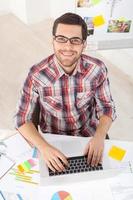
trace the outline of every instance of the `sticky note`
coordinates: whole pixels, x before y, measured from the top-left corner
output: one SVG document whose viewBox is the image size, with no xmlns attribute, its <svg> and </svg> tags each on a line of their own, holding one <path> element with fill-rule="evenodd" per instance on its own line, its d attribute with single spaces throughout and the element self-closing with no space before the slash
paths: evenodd
<svg viewBox="0 0 133 200">
<path fill-rule="evenodd" d="M 26 173 L 29 169 L 29 167 L 28 169 L 26 165 L 22 163 L 21 165 Z"/>
<path fill-rule="evenodd" d="M 101 2 L 101 0 L 93 0 L 91 1 L 93 5 L 95 5 Z"/>
<path fill-rule="evenodd" d="M 26 161 L 22 164 L 26 165 L 24 166 L 28 168 L 26 169 L 31 169 L 32 166 L 31 165 L 28 161 Z"/>
<path fill-rule="evenodd" d="M 120 161 L 122 160 L 126 152 L 127 151 L 121 148 L 116 146 L 112 146 L 110 150 L 109 151 L 108 155 L 112 158 L 117 160 Z"/>
<path fill-rule="evenodd" d="M 105 24 L 105 21 L 103 16 L 101 15 L 93 17 L 93 19 L 92 20 L 95 27 L 100 26 Z"/>
<path fill-rule="evenodd" d="M 29 159 L 28 162 L 31 166 L 32 167 L 34 167 L 36 165 L 33 159 Z"/>
<path fill-rule="evenodd" d="M 24 170 L 22 166 L 20 165 L 17 166 L 17 167 L 20 172 L 24 172 Z"/>
</svg>

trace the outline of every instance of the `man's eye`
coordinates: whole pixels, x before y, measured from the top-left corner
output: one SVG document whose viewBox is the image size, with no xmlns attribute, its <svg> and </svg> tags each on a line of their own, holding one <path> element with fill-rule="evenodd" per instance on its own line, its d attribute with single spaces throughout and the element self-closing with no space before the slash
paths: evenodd
<svg viewBox="0 0 133 200">
<path fill-rule="evenodd" d="M 66 42 L 66 39 L 63 37 L 58 37 L 57 36 L 56 41 L 61 42 Z"/>
<path fill-rule="evenodd" d="M 72 41 L 71 42 L 74 44 L 81 44 L 82 42 L 83 41 L 78 38 L 74 38 L 70 40 Z"/>
<path fill-rule="evenodd" d="M 78 39 L 72 39 L 73 42 L 80 42 L 80 40 Z"/>
</svg>

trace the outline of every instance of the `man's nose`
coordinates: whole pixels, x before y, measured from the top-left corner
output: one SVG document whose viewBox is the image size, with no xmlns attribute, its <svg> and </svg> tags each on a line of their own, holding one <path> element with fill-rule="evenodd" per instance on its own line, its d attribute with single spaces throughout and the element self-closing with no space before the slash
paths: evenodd
<svg viewBox="0 0 133 200">
<path fill-rule="evenodd" d="M 72 44 L 69 39 L 64 45 L 64 46 L 68 48 L 72 48 L 73 45 Z"/>
</svg>

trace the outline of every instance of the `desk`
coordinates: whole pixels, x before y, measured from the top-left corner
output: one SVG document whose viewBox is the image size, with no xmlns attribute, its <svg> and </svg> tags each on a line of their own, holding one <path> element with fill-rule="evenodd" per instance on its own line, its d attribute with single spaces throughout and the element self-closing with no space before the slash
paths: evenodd
<svg viewBox="0 0 133 200">
<path fill-rule="evenodd" d="M 27 183 L 23 184 L 18 184 L 20 183 L 16 181 L 9 178 L 9 174 L 7 174 L 4 178 L 0 180 L 0 190 L 5 191 L 7 191 L 11 193 L 18 193 L 22 195 L 24 200 L 32 200 L 36 199 L 40 200 L 44 200 L 44 198 L 47 200 L 52 200 L 52 195 L 58 191 L 62 190 L 65 191 L 69 192 L 71 195 L 73 200 L 98 200 L 96 199 L 103 200 L 124 200 L 122 199 L 125 194 L 125 199 L 130 199 L 126 197 L 128 196 L 126 195 L 133 195 L 133 175 L 132 177 L 130 173 L 125 174 L 121 173 L 115 177 L 104 179 L 76 183 L 72 184 L 68 184 L 52 186 L 45 186 L 45 187 L 37 185 L 32 185 Z M 112 165 L 117 163 L 114 160 L 108 157 L 108 152 L 111 146 L 114 145 L 118 146 L 124 149 L 126 149 L 127 152 L 122 162 L 126 162 L 130 160 L 132 160 L 133 162 L 133 156 L 132 152 L 133 148 L 133 142 L 128 142 L 112 140 L 106 140 L 105 143 L 104 158 L 103 162 L 106 163 L 107 161 L 112 163 Z M 61 136 L 49 135 L 45 135 L 45 138 L 49 141 L 54 141 L 56 136 L 56 139 L 61 140 L 64 138 L 69 141 L 70 141 L 74 140 L 76 143 L 76 140 L 81 140 L 81 137 Z M 124 188 L 124 184 L 126 185 L 124 190 L 118 193 L 117 193 L 115 189 L 119 185 L 123 188 Z M 85 142 L 86 143 L 88 142 L 88 138 L 82 138 Z M 18 151 L 17 148 L 20 148 L 16 146 L 16 151 Z M 126 191 L 126 186 L 128 186 L 128 188 Z M 122 183 L 122 185 L 119 184 Z M 7 199 L 10 200 L 12 199 Z"/>
<path fill-rule="evenodd" d="M 0 130 L 0 140 L 3 140 L 17 133 L 16 132 L 15 130 L 1 129 Z"/>
</svg>

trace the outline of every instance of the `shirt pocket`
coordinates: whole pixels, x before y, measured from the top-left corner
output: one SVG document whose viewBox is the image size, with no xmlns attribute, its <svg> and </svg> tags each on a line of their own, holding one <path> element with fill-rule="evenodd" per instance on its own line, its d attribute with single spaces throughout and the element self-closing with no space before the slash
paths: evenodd
<svg viewBox="0 0 133 200">
<path fill-rule="evenodd" d="M 88 108 L 86 107 L 90 106 L 91 102 L 93 96 L 91 92 L 82 92 L 77 94 L 76 103 L 77 108 L 81 109 L 84 108 Z"/>
<path fill-rule="evenodd" d="M 43 106 L 46 111 L 57 117 L 57 116 L 61 116 L 62 110 L 62 102 L 61 104 L 62 100 L 62 97 L 60 96 L 44 96 L 43 99 Z"/>
</svg>

